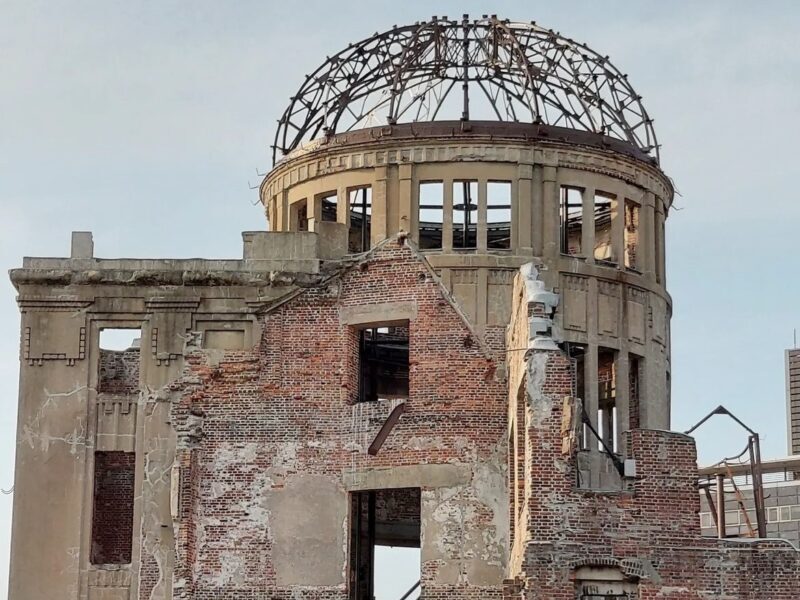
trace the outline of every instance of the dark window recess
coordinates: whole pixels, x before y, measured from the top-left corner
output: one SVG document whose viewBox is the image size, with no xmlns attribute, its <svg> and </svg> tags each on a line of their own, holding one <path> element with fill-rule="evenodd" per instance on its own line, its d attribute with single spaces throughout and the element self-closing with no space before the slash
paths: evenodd
<svg viewBox="0 0 800 600">
<path fill-rule="evenodd" d="M 95 451 L 95 457 L 91 550 L 90 559 L 92 564 L 127 564 L 131 562 L 132 546 L 134 497 L 135 453 L 115 451 Z"/>
<path fill-rule="evenodd" d="M 325 222 L 337 222 L 337 215 L 338 207 L 337 200 L 337 192 L 329 192 L 322 195 L 320 199 L 321 211 L 321 220 Z"/>
<path fill-rule="evenodd" d="M 414 597 L 413 592 L 420 586 L 420 568 L 402 568 L 409 563 L 392 561 L 388 552 L 381 552 L 376 561 L 376 546 L 409 549 L 420 548 L 421 521 L 420 517 L 421 493 L 420 488 L 398 488 L 394 489 L 370 490 L 351 493 L 350 518 L 350 561 L 349 578 L 350 600 L 373 600 L 382 583 L 389 582 L 400 588 L 393 590 L 397 598 L 405 597 L 404 593 L 409 592 L 409 597 Z"/>
<path fill-rule="evenodd" d="M 478 193 L 478 181 L 455 181 L 453 185 L 453 249 L 477 249 Z"/>
<path fill-rule="evenodd" d="M 488 249 L 510 249 L 511 245 L 511 182 L 488 182 L 487 187 L 487 243 Z"/>
<path fill-rule="evenodd" d="M 308 231 L 308 204 L 307 199 L 303 199 L 290 204 L 290 231 Z"/>
<path fill-rule="evenodd" d="M 640 402 L 642 370 L 643 359 L 633 355 L 629 355 L 629 367 L 630 389 L 629 388 L 630 406 L 629 417 L 630 429 L 636 429 L 640 427 Z"/>
<path fill-rule="evenodd" d="M 308 231 L 308 220 L 307 205 L 304 201 L 301 206 L 298 207 L 297 214 L 297 231 L 303 232 Z"/>
<path fill-rule="evenodd" d="M 598 387 L 598 432 L 606 446 L 613 451 L 617 451 L 616 435 L 618 427 L 617 422 L 616 395 L 616 378 L 615 351 L 604 348 L 598 348 L 598 371 L 597 375 Z M 599 443 L 599 449 L 603 451 L 603 446 Z"/>
<path fill-rule="evenodd" d="M 560 200 L 560 239 L 561 251 L 564 254 L 575 255 L 580 255 L 582 250 L 583 204 L 581 189 L 566 186 L 562 186 Z"/>
<path fill-rule="evenodd" d="M 359 330 L 359 402 L 369 402 L 385 399 L 408 398 L 409 392 L 409 331 L 407 321 L 405 325 L 376 327 Z"/>
<path fill-rule="evenodd" d="M 418 236 L 420 250 L 442 249 L 442 238 L 444 211 L 443 205 L 444 187 L 443 182 L 421 182 L 419 186 Z"/>
<path fill-rule="evenodd" d="M 585 392 L 585 361 L 586 347 L 582 345 L 570 343 L 568 346 L 568 353 L 570 357 L 574 362 L 574 377 L 573 386 L 575 398 L 578 398 L 585 404 L 586 397 Z M 579 448 L 583 450 L 587 450 L 591 434 L 588 430 L 587 426 L 583 424 L 579 433 Z"/>
<path fill-rule="evenodd" d="M 356 253 L 366 252 L 371 247 L 371 226 L 372 194 L 371 187 L 365 187 L 363 188 L 352 189 L 348 191 L 350 215 L 349 242 L 349 252 Z"/>
</svg>

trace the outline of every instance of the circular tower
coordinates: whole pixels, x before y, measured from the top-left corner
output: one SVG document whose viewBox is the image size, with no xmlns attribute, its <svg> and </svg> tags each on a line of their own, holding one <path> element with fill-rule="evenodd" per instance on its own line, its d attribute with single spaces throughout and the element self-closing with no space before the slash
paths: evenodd
<svg viewBox="0 0 800 600">
<path fill-rule="evenodd" d="M 521 265 L 534 262 L 546 286 L 561 295 L 555 323 L 565 348 L 577 360 L 577 388 L 608 446 L 617 446 L 622 431 L 637 427 L 669 429 L 669 323 L 672 304 L 665 288 L 664 223 L 674 195 L 669 178 L 659 169 L 659 150 L 651 120 L 627 78 L 604 57 L 588 47 L 535 24 L 512 22 L 491 16 L 456 20 L 440 17 L 377 34 L 345 48 L 308 75 L 281 118 L 273 147 L 274 166 L 259 189 L 272 231 L 318 231 L 325 220 L 347 225 L 350 253 L 364 253 L 381 240 L 402 231 L 417 245 L 489 345 L 504 351 L 504 332 L 511 313 L 511 280 Z M 617 412 L 617 399 L 623 397 L 630 410 Z"/>
</svg>

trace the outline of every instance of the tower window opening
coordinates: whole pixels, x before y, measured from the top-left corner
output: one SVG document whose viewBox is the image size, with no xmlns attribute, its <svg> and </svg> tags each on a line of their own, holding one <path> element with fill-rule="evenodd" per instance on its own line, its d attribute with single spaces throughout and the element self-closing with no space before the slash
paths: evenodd
<svg viewBox="0 0 800 600">
<path fill-rule="evenodd" d="M 487 182 L 487 245 L 489 249 L 509 249 L 511 245 L 511 183 L 502 181 L 491 182 Z"/>
<path fill-rule="evenodd" d="M 641 386 L 643 365 L 643 358 L 631 354 L 629 357 L 629 378 L 630 382 L 629 393 L 629 423 L 630 429 L 636 429 L 640 427 Z"/>
<path fill-rule="evenodd" d="M 430 182 L 420 182 L 419 189 L 418 222 L 418 241 L 420 249 L 427 250 L 442 249 L 442 237 L 444 217 L 443 199 L 444 195 L 444 186 L 443 182 L 428 181 Z"/>
<path fill-rule="evenodd" d="M 594 248 L 593 255 L 595 260 L 610 263 L 616 263 L 617 259 L 614 255 L 614 248 L 612 230 L 612 222 L 616 215 L 616 198 L 611 195 L 599 192 L 594 195 L 593 209 L 594 215 Z"/>
<path fill-rule="evenodd" d="M 572 387 L 576 398 L 580 399 L 584 406 L 586 401 L 585 388 L 585 361 L 586 347 L 581 344 L 576 344 L 570 343 L 568 346 L 568 353 L 573 362 L 573 383 Z M 586 424 L 582 424 L 579 434 L 578 446 L 582 450 L 587 450 L 589 447 L 589 441 L 592 436 Z"/>
<path fill-rule="evenodd" d="M 665 237 L 665 222 L 663 216 L 657 213 L 654 239 L 655 241 L 655 265 L 656 279 L 657 283 L 664 285 L 665 283 L 665 259 L 664 255 Z"/>
<path fill-rule="evenodd" d="M 290 230 L 299 232 L 308 231 L 308 211 L 307 200 L 304 199 L 291 204 L 291 217 Z"/>
<path fill-rule="evenodd" d="M 478 196 L 478 181 L 455 181 L 453 185 L 453 249 L 477 249 Z"/>
<path fill-rule="evenodd" d="M 359 330 L 359 402 L 372 402 L 391 399 L 407 399 L 409 395 L 409 333 L 408 320 L 398 325 L 374 326 Z"/>
<path fill-rule="evenodd" d="M 366 252 L 371 247 L 371 225 L 372 203 L 372 191 L 370 186 L 357 188 L 348 190 L 348 197 L 350 217 L 349 240 L 349 251 L 352 253 Z"/>
<path fill-rule="evenodd" d="M 624 261 L 625 267 L 636 270 L 638 267 L 637 257 L 639 240 L 639 225 L 640 205 L 627 199 L 625 200 L 624 223 Z"/>
<path fill-rule="evenodd" d="M 598 386 L 598 433 L 607 448 L 617 452 L 617 432 L 618 428 L 616 398 L 616 366 L 615 362 L 616 352 L 606 348 L 598 348 L 597 382 Z M 598 441 L 598 450 L 604 450 L 603 444 Z"/>
<path fill-rule="evenodd" d="M 582 249 L 583 208 L 582 193 L 581 189 L 562 185 L 560 192 L 560 235 L 561 253 L 569 255 L 581 255 Z"/>
<path fill-rule="evenodd" d="M 321 214 L 321 220 L 325 222 L 336 222 L 338 219 L 338 200 L 336 191 L 326 192 L 320 196 Z"/>
</svg>

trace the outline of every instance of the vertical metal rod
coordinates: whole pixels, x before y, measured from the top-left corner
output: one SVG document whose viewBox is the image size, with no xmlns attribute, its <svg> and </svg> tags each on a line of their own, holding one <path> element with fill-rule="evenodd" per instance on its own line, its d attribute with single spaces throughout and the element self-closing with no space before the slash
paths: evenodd
<svg viewBox="0 0 800 600">
<path fill-rule="evenodd" d="M 462 238 L 462 248 L 468 248 L 468 234 L 470 222 L 469 217 L 470 212 L 469 208 L 471 204 L 470 185 L 469 181 L 463 181 L 463 200 L 464 212 Z"/>
<path fill-rule="evenodd" d="M 750 438 L 751 475 L 752 479 L 757 523 L 758 534 L 760 538 L 767 538 L 763 486 L 761 468 L 760 441 L 758 433 L 754 433 Z"/>
<path fill-rule="evenodd" d="M 354 600 L 361 600 L 362 594 L 361 580 L 362 566 L 362 504 L 363 492 L 356 492 L 355 499 L 355 505 L 352 517 L 355 521 L 354 550 L 352 554 L 354 563 L 351 567 L 353 571 Z"/>
<path fill-rule="evenodd" d="M 469 121 L 469 61 L 469 24 L 468 15 L 464 13 L 462 21 L 463 29 L 462 51 L 463 83 L 462 81 L 463 99 L 462 121 Z"/>
<path fill-rule="evenodd" d="M 725 478 L 723 474 L 716 474 L 716 488 L 717 500 L 716 504 L 717 516 L 716 520 L 717 528 L 718 538 L 722 539 L 726 537 L 725 506 L 725 499 L 724 482 Z"/>
<path fill-rule="evenodd" d="M 369 559 L 369 589 L 367 598 L 374 600 L 375 566 L 375 553 L 376 499 L 376 495 L 375 491 L 370 491 L 368 499 L 368 529 L 370 558 Z"/>
<path fill-rule="evenodd" d="M 362 213 L 361 236 L 361 251 L 364 252 L 368 250 L 369 248 L 367 236 L 367 194 L 368 188 L 363 188 L 362 195 L 362 204 L 361 209 Z"/>
<path fill-rule="evenodd" d="M 710 489 L 709 485 L 705 485 L 703 488 L 706 498 L 713 520 L 715 528 L 719 527 L 718 526 L 717 515 L 717 509 L 712 495 Z"/>
</svg>

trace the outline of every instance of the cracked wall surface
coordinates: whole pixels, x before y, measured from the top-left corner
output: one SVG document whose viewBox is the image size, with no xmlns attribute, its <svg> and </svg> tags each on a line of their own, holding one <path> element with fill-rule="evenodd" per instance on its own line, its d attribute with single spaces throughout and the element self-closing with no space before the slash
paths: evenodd
<svg viewBox="0 0 800 600">
<path fill-rule="evenodd" d="M 11 273 L 21 313 L 21 370 L 10 598 L 81 600 L 341 600 L 350 599 L 350 494 L 403 488 L 418 490 L 422 594 L 427 600 L 574 600 L 586 590 L 623 589 L 639 600 L 721 598 L 788 600 L 798 588 L 797 552 L 779 542 L 700 539 L 693 440 L 669 431 L 670 299 L 665 286 L 663 225 L 673 197 L 670 182 L 656 166 L 601 146 L 488 135 L 465 127 L 447 134 L 391 127 L 374 140 L 343 139 L 280 162 L 260 188 L 273 232 L 244 232 L 241 260 L 95 259 L 90 233 L 74 233 L 71 258 L 27 258 Z M 560 253 L 559 197 L 564 186 L 613 195 L 638 207 L 635 242 L 617 219 L 601 237 L 612 256 L 635 255 L 635 266 Z M 96 457 L 118 452 L 134 457 L 130 552 L 105 565 L 91 561 Z M 463 180 L 477 181 L 478 231 L 475 250 L 456 252 L 445 235 L 441 251 L 419 252 L 419 183 L 439 180 L 452 218 L 452 183 Z M 409 395 L 359 403 L 359 329 L 409 323 Z M 618 458 L 578 444 L 582 410 L 597 414 L 600 351 L 614 353 L 616 385 Z M 506 181 L 511 195 L 508 250 L 489 249 L 485 233 L 486 185 Z M 372 189 L 370 250 L 348 255 L 350 213 L 345 201 L 354 187 Z M 140 347 L 119 353 L 99 350 L 102 329 L 140 329 Z M 320 195 L 339 199 L 335 222 L 321 221 Z M 308 207 L 307 231 L 292 231 L 292 210 Z M 588 211 L 581 245 L 595 247 L 593 218 Z M 577 394 L 577 355 L 584 356 L 585 390 Z M 376 453 L 367 452 L 385 425 L 389 428 Z"/>
<path fill-rule="evenodd" d="M 525 507 L 517 529 L 506 595 L 510 598 L 532 600 L 573 600 L 579 592 L 581 568 L 604 569 L 617 574 L 633 599 L 669 598 L 679 600 L 718 598 L 787 600 L 795 596 L 800 577 L 800 553 L 788 543 L 769 540 L 719 540 L 700 537 L 695 440 L 682 434 L 657 430 L 634 429 L 627 432 L 624 457 L 636 461 L 636 475 L 626 479 L 625 489 L 615 492 L 585 491 L 577 487 L 578 450 L 574 442 L 565 453 L 562 446 L 565 400 L 574 396 L 573 362 L 561 350 L 535 350 L 520 362 L 524 370 L 525 432 L 526 443 L 525 468 Z"/>
<path fill-rule="evenodd" d="M 422 488 L 422 586 L 432 594 L 456 585 L 466 597 L 500 597 L 505 566 L 507 526 L 505 491 L 505 428 L 504 385 L 497 375 L 495 352 L 477 338 L 425 262 L 400 238 L 391 238 L 338 277 L 303 293 L 259 316 L 263 339 L 250 351 L 224 353 L 213 365 L 203 350 L 187 353 L 187 370 L 173 388 L 187 387 L 174 407 L 172 421 L 179 432 L 191 430 L 192 413 L 204 415 L 198 443 L 178 451 L 196 456 L 196 473 L 182 469 L 181 495 L 194 500 L 180 520 L 181 531 L 193 531 L 179 542 L 178 555 L 195 559 L 180 568 L 184 589 L 191 589 L 191 598 L 235 598 L 261 594 L 290 598 L 300 590 L 316 598 L 347 598 L 348 489 Z M 397 401 L 355 404 L 357 380 L 351 363 L 358 357 L 346 354 L 358 319 L 395 319 L 412 305 L 416 316 L 410 320 L 410 387 L 406 411 L 376 456 L 367 454 L 368 446 Z M 465 477 L 453 482 L 428 475 L 424 467 L 463 468 Z M 466 379 L 482 382 L 470 391 L 458 384 Z M 368 317 L 361 317 L 360 307 L 371 309 Z"/>
</svg>

